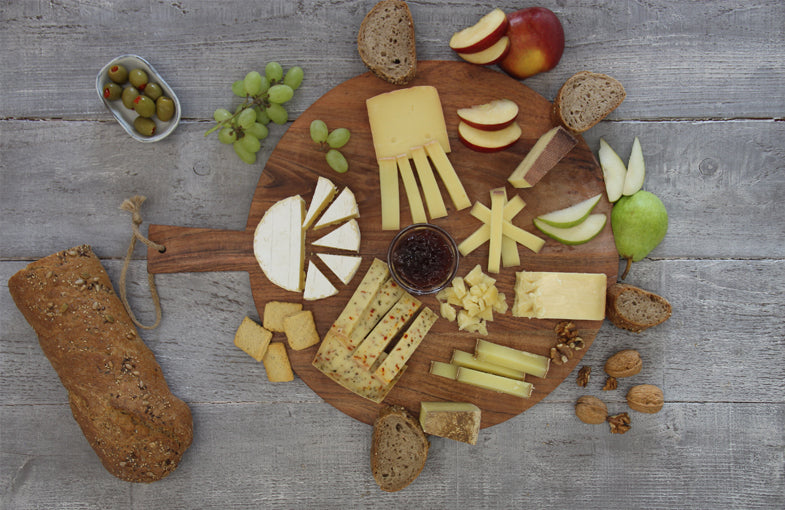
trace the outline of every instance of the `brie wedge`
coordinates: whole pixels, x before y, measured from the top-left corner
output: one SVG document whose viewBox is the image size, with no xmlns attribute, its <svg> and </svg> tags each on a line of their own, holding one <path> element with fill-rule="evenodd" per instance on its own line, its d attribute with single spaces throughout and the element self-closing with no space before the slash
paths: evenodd
<svg viewBox="0 0 785 510">
<path fill-rule="evenodd" d="M 255 257 L 266 277 L 274 284 L 286 290 L 298 292 L 303 290 L 304 240 L 305 231 L 301 228 L 305 211 L 305 202 L 298 194 L 276 202 L 265 213 L 255 231 L 253 244 Z"/>
<path fill-rule="evenodd" d="M 306 300 L 316 300 L 325 298 L 337 294 L 338 291 L 330 282 L 312 261 L 309 261 L 303 298 Z"/>
<path fill-rule="evenodd" d="M 314 226 L 314 230 L 320 229 L 350 219 L 359 217 L 359 209 L 353 192 L 346 186 L 327 209 Z"/>
<path fill-rule="evenodd" d="M 313 245 L 328 248 L 333 248 L 342 250 L 358 252 L 360 247 L 361 236 L 359 226 L 356 220 L 352 219 L 331 232 L 311 243 Z"/>
<path fill-rule="evenodd" d="M 338 278 L 345 284 L 349 284 L 361 264 L 362 257 L 358 256 L 336 255 L 330 254 L 318 253 L 317 255 Z"/>
<path fill-rule="evenodd" d="M 336 192 L 336 187 L 329 179 L 319 176 L 317 182 L 314 194 L 305 217 L 302 227 L 304 229 L 308 229 L 314 221 L 329 203 L 332 199 Z"/>
</svg>

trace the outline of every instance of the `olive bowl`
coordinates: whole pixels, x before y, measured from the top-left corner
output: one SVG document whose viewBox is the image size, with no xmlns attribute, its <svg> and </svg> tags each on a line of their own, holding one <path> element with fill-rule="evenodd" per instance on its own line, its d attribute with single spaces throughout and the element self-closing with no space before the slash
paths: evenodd
<svg viewBox="0 0 785 510">
<path fill-rule="evenodd" d="M 181 117 L 181 109 L 179 100 L 173 90 L 149 62 L 139 56 L 131 54 L 126 54 L 114 58 L 101 69 L 96 78 L 96 90 L 103 103 L 129 135 L 136 140 L 144 143 L 157 142 L 167 137 L 178 125 Z M 170 120 L 163 122 L 155 116 L 152 117 L 156 125 L 155 134 L 151 136 L 145 136 L 136 131 L 133 124 L 138 115 L 135 111 L 125 107 L 121 99 L 111 101 L 105 98 L 103 94 L 104 87 L 111 81 L 108 76 L 108 70 L 115 64 L 123 65 L 128 71 L 139 68 L 143 70 L 148 74 L 149 82 L 157 83 L 163 91 L 163 95 L 172 99 L 175 109 L 174 114 Z"/>
</svg>

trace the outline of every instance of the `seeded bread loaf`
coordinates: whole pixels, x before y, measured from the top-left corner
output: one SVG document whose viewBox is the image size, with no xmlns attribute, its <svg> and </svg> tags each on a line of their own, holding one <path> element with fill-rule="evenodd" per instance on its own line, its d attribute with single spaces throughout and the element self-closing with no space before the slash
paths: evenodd
<svg viewBox="0 0 785 510">
<path fill-rule="evenodd" d="M 192 415 L 187 405 L 171 393 L 153 353 L 144 344 L 112 286 L 110 279 L 89 245 L 84 245 L 57 253 L 30 264 L 10 278 L 8 287 L 17 306 L 38 335 L 40 345 L 67 390 L 72 414 L 108 472 L 123 480 L 133 482 L 151 482 L 163 478 L 175 469 L 192 440 Z"/>
<path fill-rule="evenodd" d="M 365 64 L 375 75 L 395 85 L 403 85 L 414 79 L 416 72 L 416 48 L 413 18 L 406 2 L 399 0 L 383 0 L 374 6 L 361 23 L 357 40 L 360 57 Z"/>
<path fill-rule="evenodd" d="M 628 284 L 616 283 L 609 288 L 606 295 L 606 316 L 615 326 L 635 332 L 639 332 L 662 323 L 670 317 L 672 309 L 670 303 L 664 298 L 653 293 Z"/>
<path fill-rule="evenodd" d="M 371 449 L 371 467 L 374 478 L 382 490 L 389 492 L 401 490 L 411 483 L 418 477 L 426 462 L 428 450 L 430 445 L 418 421 L 411 417 L 404 408 L 396 406 L 388 406 L 381 410 L 374 424 Z"/>
<path fill-rule="evenodd" d="M 607 75 L 585 71 L 581 71 L 566 80 L 558 92 L 553 104 L 554 117 L 555 121 L 574 133 L 583 133 L 603 119 L 622 103 L 626 96 L 624 88 L 619 81 Z"/>
</svg>

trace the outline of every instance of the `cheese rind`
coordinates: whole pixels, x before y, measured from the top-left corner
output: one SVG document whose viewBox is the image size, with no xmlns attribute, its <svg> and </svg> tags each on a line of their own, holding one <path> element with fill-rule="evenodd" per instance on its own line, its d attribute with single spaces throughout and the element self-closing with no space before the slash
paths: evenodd
<svg viewBox="0 0 785 510">
<path fill-rule="evenodd" d="M 337 294 L 338 291 L 311 260 L 309 261 L 306 278 L 303 299 L 311 301 L 325 298 Z"/>
<path fill-rule="evenodd" d="M 582 320 L 603 320 L 605 316 L 607 278 L 604 273 L 571 273 L 549 272 L 530 272 L 522 271 L 516 273 L 515 300 L 512 309 L 513 316 L 518 317 Z"/>
<path fill-rule="evenodd" d="M 354 218 L 359 217 L 359 209 L 353 192 L 347 187 L 345 187 L 314 225 L 313 229 L 316 230 Z"/>
<path fill-rule="evenodd" d="M 447 438 L 475 445 L 478 438 L 481 422 L 481 410 L 474 404 L 462 402 L 421 402 L 419 420 L 424 433 Z"/>
<path fill-rule="evenodd" d="M 363 258 L 359 256 L 338 255 L 319 253 L 317 255 L 334 274 L 345 284 L 349 284 L 359 268 Z"/>
<path fill-rule="evenodd" d="M 387 264 L 379 259 L 374 259 L 368 271 L 356 289 L 346 306 L 331 327 L 331 331 L 344 342 L 349 350 L 353 350 L 355 346 L 350 338 L 353 329 L 359 322 L 373 302 L 373 298 L 384 283 L 389 277 L 389 269 Z"/>
<path fill-rule="evenodd" d="M 400 227 L 400 215 L 399 192 L 397 163 L 394 158 L 384 158 L 379 161 L 379 184 L 381 199 L 382 230 L 398 230 Z"/>
<path fill-rule="evenodd" d="M 508 394 L 524 398 L 530 397 L 533 390 L 533 385 L 527 382 L 508 378 L 459 366 L 457 370 L 456 381 L 502 393 Z"/>
<path fill-rule="evenodd" d="M 413 223 L 423 223 L 427 222 L 427 217 L 425 213 L 425 209 L 415 177 L 407 156 L 405 155 L 399 155 L 396 159 L 398 167 L 407 197 L 411 217 Z"/>
<path fill-rule="evenodd" d="M 361 344 L 355 349 L 353 357 L 357 364 L 369 371 L 380 355 L 405 324 L 411 319 L 420 307 L 421 302 L 409 294 L 405 293 L 398 301 L 383 317 Z"/>
<path fill-rule="evenodd" d="M 311 243 L 313 246 L 317 246 L 357 252 L 360 248 L 361 236 L 359 225 L 355 219 L 351 219 L 339 227 Z"/>
<path fill-rule="evenodd" d="M 438 318 L 436 314 L 429 308 L 425 307 L 417 316 L 408 328 L 403 333 L 398 341 L 388 355 L 375 371 L 374 376 L 386 385 L 394 379 L 418 347 Z"/>
<path fill-rule="evenodd" d="M 528 352 L 497 344 L 481 339 L 477 339 L 475 350 L 475 356 L 478 360 L 487 362 L 513 369 L 537 377 L 546 377 L 549 368 L 550 360 L 548 357 Z"/>
<path fill-rule="evenodd" d="M 266 212 L 255 229 L 253 245 L 255 257 L 266 277 L 274 284 L 286 290 L 298 292 L 303 290 L 304 276 L 303 270 L 304 262 L 304 231 L 302 225 L 305 212 L 305 202 L 298 194 L 281 200 L 272 205 Z"/>
<path fill-rule="evenodd" d="M 302 229 L 308 229 L 316 218 L 330 202 L 334 196 L 336 191 L 335 185 L 327 178 L 320 176 L 319 175 L 313 197 L 309 206 L 302 225 Z"/>
<path fill-rule="evenodd" d="M 444 184 L 456 209 L 461 210 L 471 206 L 471 202 L 453 166 L 450 162 L 440 143 L 433 141 L 425 144 L 426 151 Z"/>
</svg>

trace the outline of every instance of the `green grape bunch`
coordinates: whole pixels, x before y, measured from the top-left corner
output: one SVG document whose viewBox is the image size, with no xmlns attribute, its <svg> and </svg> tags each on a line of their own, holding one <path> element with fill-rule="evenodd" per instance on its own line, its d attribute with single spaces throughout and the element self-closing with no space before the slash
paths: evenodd
<svg viewBox="0 0 785 510">
<path fill-rule="evenodd" d="M 318 144 L 320 150 L 326 151 L 325 158 L 330 168 L 339 173 L 344 173 L 348 171 L 348 162 L 342 153 L 338 150 L 347 144 L 350 139 L 351 133 L 347 128 L 337 128 L 331 131 L 328 128 L 325 122 L 317 119 L 310 124 L 310 134 L 312 141 Z"/>
<path fill-rule="evenodd" d="M 243 161 L 249 164 L 255 163 L 257 154 L 261 148 L 261 143 L 268 135 L 270 122 L 281 125 L 288 121 L 288 112 L 283 105 L 292 99 L 295 91 L 302 85 L 304 74 L 302 68 L 294 65 L 284 74 L 283 68 L 279 62 L 270 62 L 265 66 L 264 74 L 257 71 L 250 71 L 243 79 L 232 82 L 231 89 L 233 94 L 245 100 L 232 112 L 224 108 L 217 108 L 212 116 L 217 124 L 206 132 L 206 136 L 218 130 L 218 140 L 222 143 L 232 145 L 237 156 Z"/>
</svg>

